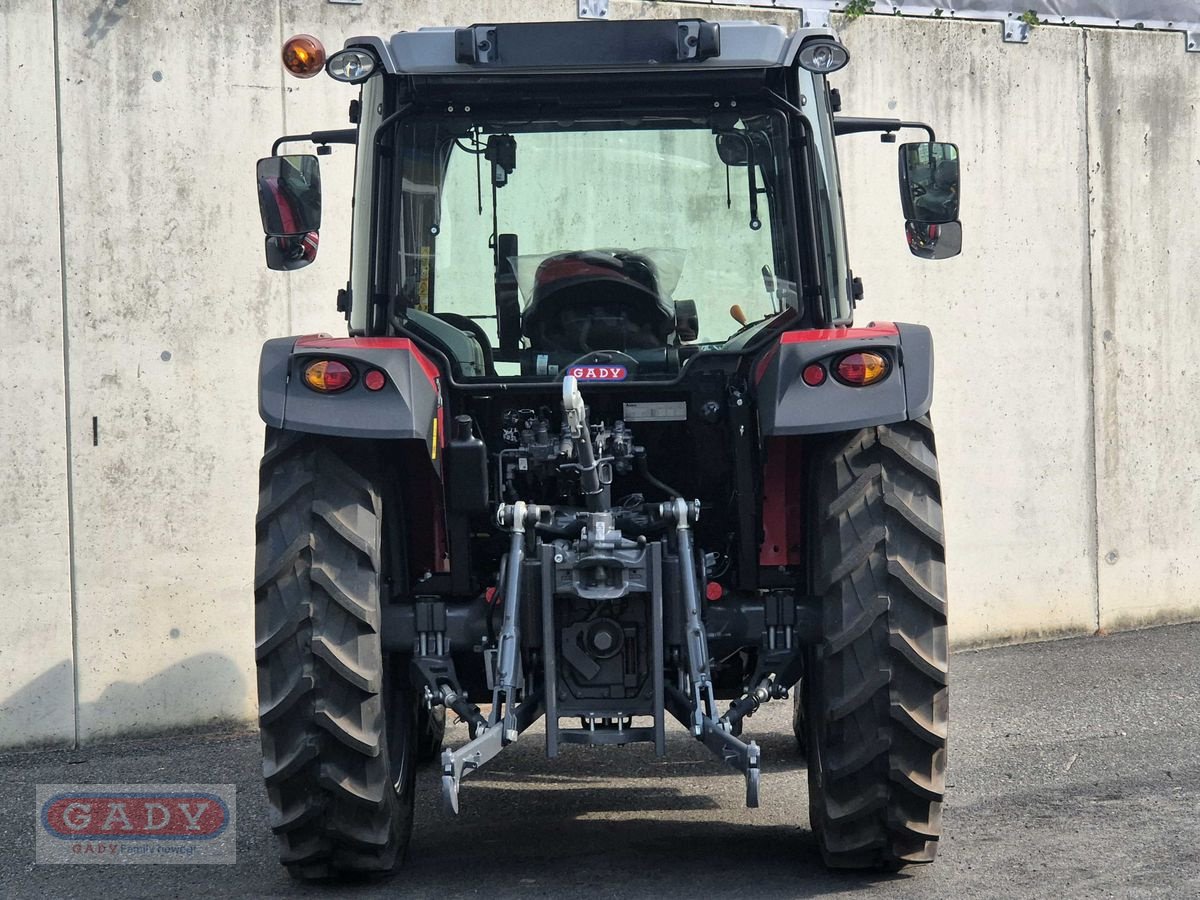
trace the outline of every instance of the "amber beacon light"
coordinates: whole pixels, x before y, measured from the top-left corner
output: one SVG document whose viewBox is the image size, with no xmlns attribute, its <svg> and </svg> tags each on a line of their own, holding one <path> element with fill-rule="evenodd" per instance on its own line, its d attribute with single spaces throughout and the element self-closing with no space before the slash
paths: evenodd
<svg viewBox="0 0 1200 900">
<path fill-rule="evenodd" d="M 326 52 L 321 42 L 311 35 L 301 34 L 290 38 L 283 44 L 282 59 L 284 67 L 293 75 L 299 78 L 310 78 L 321 72 L 326 60 Z"/>
</svg>

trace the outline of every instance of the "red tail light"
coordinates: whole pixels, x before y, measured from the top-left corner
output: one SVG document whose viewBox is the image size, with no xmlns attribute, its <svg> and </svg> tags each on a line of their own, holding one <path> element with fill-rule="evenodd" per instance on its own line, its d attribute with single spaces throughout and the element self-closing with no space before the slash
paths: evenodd
<svg viewBox="0 0 1200 900">
<path fill-rule="evenodd" d="M 350 386 L 354 380 L 354 375 L 351 369 L 345 364 L 335 360 L 319 360 L 309 363 L 304 370 L 304 380 L 309 388 L 322 393 L 333 393 L 341 391 Z"/>
</svg>

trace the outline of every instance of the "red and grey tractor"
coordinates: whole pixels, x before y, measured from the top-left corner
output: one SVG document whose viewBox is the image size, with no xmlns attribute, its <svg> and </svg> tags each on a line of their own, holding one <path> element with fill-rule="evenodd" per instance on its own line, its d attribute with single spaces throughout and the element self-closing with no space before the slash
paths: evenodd
<svg viewBox="0 0 1200 900">
<path fill-rule="evenodd" d="M 356 147 L 349 280 L 337 299 L 349 333 L 270 339 L 261 355 L 260 413 L 267 426 L 258 517 L 255 598 L 263 769 L 283 863 L 302 879 L 390 871 L 402 861 L 411 835 L 416 767 L 438 765 L 447 808 L 471 801 L 462 785 L 540 721 L 547 758 L 569 745 L 649 744 L 661 757 L 674 721 L 745 778 L 746 805 L 757 807 L 764 760 L 746 728 L 762 704 L 793 699 L 796 738 L 808 762 L 810 825 L 829 866 L 892 867 L 933 860 L 941 829 L 947 717 L 946 591 L 939 475 L 930 416 L 933 362 L 929 329 L 913 324 L 853 321 L 862 286 L 849 269 L 837 157 L 838 136 L 923 128 L 929 140 L 899 146 L 903 232 L 917 257 L 952 257 L 960 248 L 958 151 L 921 122 L 845 117 L 826 78 L 849 61 L 832 30 L 695 19 L 475 25 L 352 39 L 327 59 L 316 39 L 301 35 L 284 45 L 287 68 L 360 86 L 348 129 L 282 136 L 257 171 L 269 267 L 298 270 L 315 258 L 321 207 L 319 155 L 281 155 L 285 142 Z M 467 724 L 463 746 L 443 747 L 447 714 Z"/>
</svg>

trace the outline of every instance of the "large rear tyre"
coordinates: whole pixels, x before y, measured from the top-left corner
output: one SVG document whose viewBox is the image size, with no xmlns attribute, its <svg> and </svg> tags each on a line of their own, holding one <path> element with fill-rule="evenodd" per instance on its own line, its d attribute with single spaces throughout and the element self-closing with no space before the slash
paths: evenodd
<svg viewBox="0 0 1200 900">
<path fill-rule="evenodd" d="M 307 880 L 387 873 L 402 861 L 412 829 L 418 705 L 404 664 L 383 655 L 380 636 L 381 587 L 385 556 L 382 545 L 383 495 L 353 445 L 337 445 L 328 440 L 269 428 L 260 473 L 255 587 L 256 647 L 263 772 L 269 798 L 271 826 L 279 841 L 281 861 L 295 877 Z"/>
<path fill-rule="evenodd" d="M 801 686 L 802 715 L 798 717 L 808 755 L 811 823 L 826 864 L 837 868 L 895 868 L 934 860 L 941 831 L 948 706 L 945 564 L 942 513 L 934 437 L 928 416 L 920 419 L 838 436 L 818 448 L 813 468 L 815 509 L 814 590 L 823 600 L 823 641 L 810 653 Z"/>
</svg>

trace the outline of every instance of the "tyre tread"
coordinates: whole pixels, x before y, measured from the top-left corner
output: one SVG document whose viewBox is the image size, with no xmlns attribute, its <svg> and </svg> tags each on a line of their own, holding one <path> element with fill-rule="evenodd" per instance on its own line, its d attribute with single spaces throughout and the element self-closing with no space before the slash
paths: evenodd
<svg viewBox="0 0 1200 900">
<path fill-rule="evenodd" d="M 823 596 L 824 639 L 810 661 L 818 669 L 809 708 L 816 722 L 809 727 L 821 742 L 819 779 L 810 773 L 814 826 L 827 865 L 838 868 L 891 868 L 934 860 L 941 829 L 948 697 L 944 539 L 936 453 L 931 422 L 923 418 L 833 437 L 819 450 L 813 466 L 819 549 L 815 554 L 814 588 Z"/>
<path fill-rule="evenodd" d="M 269 429 L 261 468 L 255 588 L 258 674 L 264 778 L 281 861 L 298 879 L 316 879 L 389 872 L 401 857 L 411 828 L 411 803 L 406 811 L 391 784 L 383 747 L 383 653 L 378 635 L 379 611 L 381 500 L 370 480 L 316 437 Z"/>
</svg>

